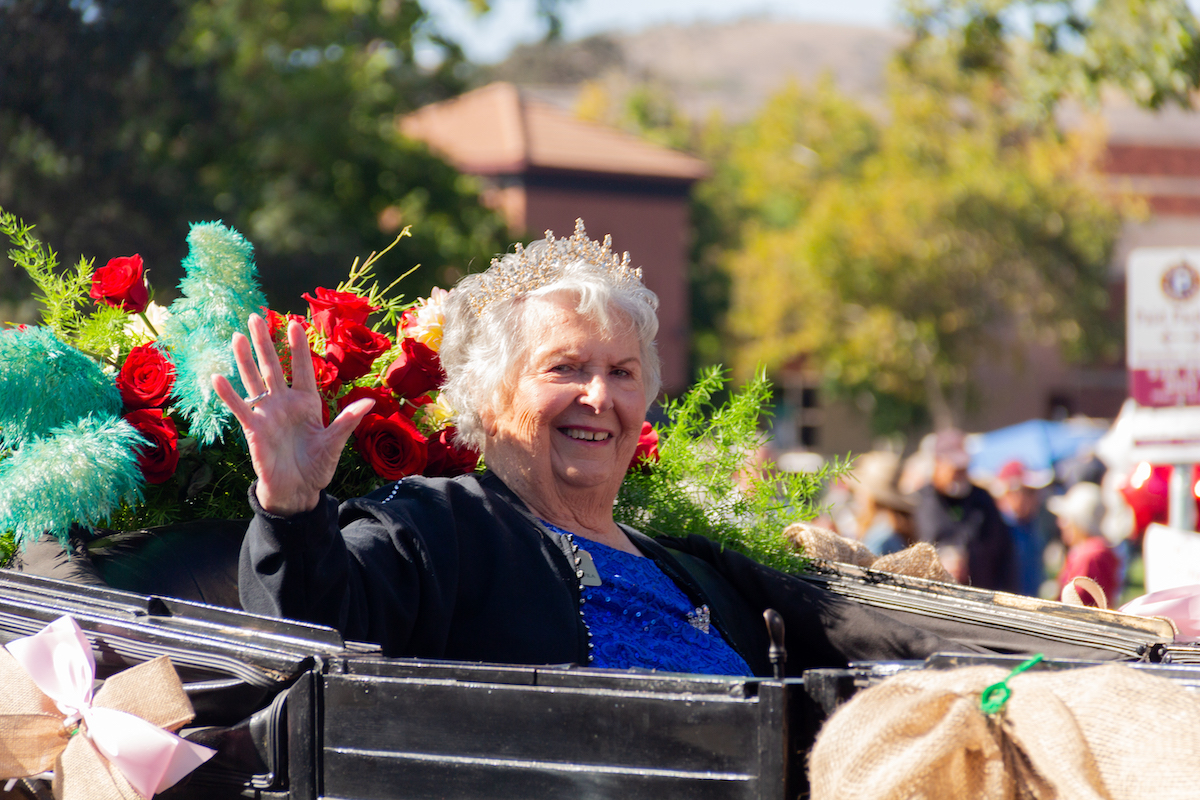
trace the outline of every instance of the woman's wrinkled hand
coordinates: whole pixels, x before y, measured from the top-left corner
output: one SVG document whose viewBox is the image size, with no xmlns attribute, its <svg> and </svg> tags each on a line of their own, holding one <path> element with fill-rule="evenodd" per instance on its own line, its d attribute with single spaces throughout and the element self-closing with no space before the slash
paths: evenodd
<svg viewBox="0 0 1200 800">
<path fill-rule="evenodd" d="M 349 405 L 325 428 L 321 397 L 318 391 L 310 351 L 303 327 L 297 321 L 288 322 L 287 337 L 292 359 L 292 385 L 288 385 L 266 322 L 258 315 L 249 316 L 250 339 L 236 333 L 231 344 L 241 379 L 250 398 L 267 391 L 268 395 L 251 407 L 223 375 L 213 376 L 213 387 L 243 428 L 258 481 L 255 495 L 265 511 L 285 517 L 316 508 L 322 490 L 331 482 L 343 449 L 353 431 L 375 402 L 366 398 Z"/>
</svg>

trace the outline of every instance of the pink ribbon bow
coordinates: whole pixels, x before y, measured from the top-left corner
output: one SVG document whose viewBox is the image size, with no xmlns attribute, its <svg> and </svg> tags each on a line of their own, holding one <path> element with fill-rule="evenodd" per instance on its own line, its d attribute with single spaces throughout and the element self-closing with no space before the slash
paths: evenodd
<svg viewBox="0 0 1200 800">
<path fill-rule="evenodd" d="M 124 705 L 140 712 L 139 704 L 146 704 L 146 715 L 176 728 L 191 718 L 192 709 L 167 658 L 163 657 L 134 667 L 109 679 L 93 704 L 95 665 L 91 647 L 76 621 L 65 615 L 36 634 L 9 642 L 5 647 L 35 686 L 56 705 L 68 734 L 67 743 L 56 755 L 55 780 L 57 798 L 64 765 L 80 763 L 91 758 L 84 749 L 69 759 L 71 748 L 90 746 L 109 762 L 139 795 L 146 799 L 174 784 L 216 754 L 214 750 L 189 742 L 142 717 L 110 706 Z M 127 676 L 127 685 L 108 692 L 109 684 Z M 113 702 L 104 703 L 106 692 Z"/>
</svg>

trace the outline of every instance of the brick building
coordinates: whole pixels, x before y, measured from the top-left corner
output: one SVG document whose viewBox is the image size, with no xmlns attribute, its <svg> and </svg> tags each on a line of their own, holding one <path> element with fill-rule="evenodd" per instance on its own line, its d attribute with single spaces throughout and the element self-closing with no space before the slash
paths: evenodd
<svg viewBox="0 0 1200 800">
<path fill-rule="evenodd" d="M 658 346 L 663 360 L 664 391 L 675 396 L 688 385 L 689 326 L 687 285 L 689 232 L 689 193 L 693 183 L 706 175 L 706 165 L 694 157 L 652 144 L 620 131 L 579 120 L 553 106 L 531 97 L 510 83 L 494 83 L 453 99 L 425 107 L 402 119 L 399 126 L 405 135 L 424 142 L 462 172 L 480 177 L 485 183 L 484 202 L 502 212 L 511 228 L 537 238 L 548 228 L 558 236 L 571 234 L 576 218 L 582 218 L 593 239 L 611 233 L 614 251 L 629 251 L 634 264 L 643 268 L 646 285 L 660 297 Z"/>
</svg>

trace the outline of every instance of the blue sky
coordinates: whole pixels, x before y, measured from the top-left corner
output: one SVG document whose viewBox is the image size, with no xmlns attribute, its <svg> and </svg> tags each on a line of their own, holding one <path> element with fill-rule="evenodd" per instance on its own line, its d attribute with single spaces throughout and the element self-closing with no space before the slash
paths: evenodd
<svg viewBox="0 0 1200 800">
<path fill-rule="evenodd" d="M 899 7 L 898 0 L 722 0 L 576 0 L 564 3 L 564 34 L 569 40 L 605 31 L 635 31 L 666 22 L 725 21 L 757 16 L 884 27 L 890 25 Z M 491 63 L 502 59 L 518 43 L 536 41 L 543 34 L 535 15 L 536 0 L 492 0 L 492 11 L 481 17 L 471 15 L 466 0 L 424 0 L 423 4 L 437 20 L 438 24 L 447 35 L 462 42 L 468 58 L 481 63 Z"/>
</svg>

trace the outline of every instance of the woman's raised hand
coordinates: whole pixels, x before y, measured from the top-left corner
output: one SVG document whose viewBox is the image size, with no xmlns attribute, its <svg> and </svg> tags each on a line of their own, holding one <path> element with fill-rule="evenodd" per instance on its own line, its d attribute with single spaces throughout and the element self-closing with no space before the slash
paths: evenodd
<svg viewBox="0 0 1200 800">
<path fill-rule="evenodd" d="M 342 450 L 354 429 L 373 406 L 374 400 L 360 400 L 347 406 L 328 427 L 324 427 L 321 396 L 318 391 L 310 351 L 303 327 L 297 321 L 288 322 L 287 337 L 292 359 L 292 385 L 288 385 L 266 322 L 258 315 L 249 316 L 250 341 L 240 333 L 233 336 L 232 347 L 242 383 L 251 397 L 267 392 L 266 396 L 251 407 L 223 375 L 213 376 L 213 387 L 239 422 L 245 434 L 258 481 L 255 495 L 265 511 L 284 516 L 311 510 L 318 504 L 320 493 L 333 478 Z"/>
</svg>

